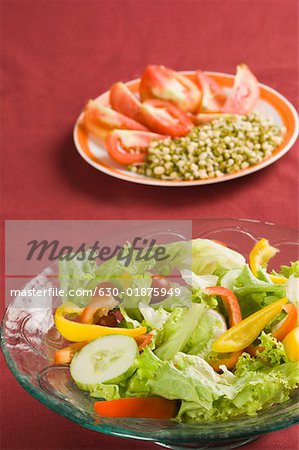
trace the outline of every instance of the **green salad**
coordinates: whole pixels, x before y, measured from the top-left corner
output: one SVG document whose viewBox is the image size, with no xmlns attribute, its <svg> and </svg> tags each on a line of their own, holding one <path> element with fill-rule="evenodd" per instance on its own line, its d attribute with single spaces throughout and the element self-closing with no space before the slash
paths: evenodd
<svg viewBox="0 0 299 450">
<path fill-rule="evenodd" d="M 269 406 L 287 401 L 292 396 L 299 384 L 299 348 L 298 301 L 299 261 L 292 262 L 271 273 L 267 268 L 268 260 L 278 252 L 263 238 L 252 249 L 247 262 L 243 255 L 219 243 L 206 239 L 195 239 L 190 243 L 180 242 L 165 245 L 170 258 L 166 261 L 139 261 L 135 257 L 128 266 L 114 258 L 100 265 L 89 260 L 60 261 L 60 283 L 65 291 L 65 302 L 56 310 L 55 324 L 60 334 L 70 342 L 65 348 L 56 351 L 55 364 L 70 364 L 70 373 L 78 388 L 89 393 L 95 401 L 94 408 L 98 414 L 113 417 L 146 417 L 156 419 L 172 419 L 182 422 L 209 422 L 226 421 L 238 416 L 252 416 Z M 72 295 L 78 288 L 95 290 L 93 296 Z"/>
</svg>

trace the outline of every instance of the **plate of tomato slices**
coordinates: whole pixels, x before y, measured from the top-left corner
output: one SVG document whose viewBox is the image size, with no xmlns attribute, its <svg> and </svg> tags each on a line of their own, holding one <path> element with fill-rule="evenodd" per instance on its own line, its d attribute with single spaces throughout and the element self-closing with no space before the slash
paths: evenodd
<svg viewBox="0 0 299 450">
<path fill-rule="evenodd" d="M 74 141 L 79 154 L 94 168 L 113 177 L 140 184 L 163 186 L 183 186 L 211 184 L 237 178 L 259 170 L 275 162 L 291 149 L 298 135 L 298 117 L 295 109 L 289 101 L 278 92 L 270 87 L 259 83 L 248 67 L 244 64 L 237 66 L 236 75 L 216 72 L 190 71 L 175 71 L 162 66 L 148 65 L 140 78 L 125 83 L 117 82 L 110 89 L 93 100 L 89 100 L 77 120 L 74 129 Z M 154 169 L 158 176 L 148 176 L 148 172 L 140 173 L 139 168 L 147 164 L 149 152 L 153 142 L 160 142 L 173 148 L 180 145 L 180 139 L 187 138 L 194 129 L 227 116 L 245 117 L 253 112 L 262 117 L 271 117 L 274 124 L 284 130 L 283 135 L 276 148 L 265 153 L 265 157 L 256 163 L 236 168 L 232 171 L 222 172 L 216 171 L 216 175 L 197 176 L 186 179 L 158 174 L 164 172 L 164 168 Z M 179 152 L 176 161 L 181 158 Z"/>
</svg>

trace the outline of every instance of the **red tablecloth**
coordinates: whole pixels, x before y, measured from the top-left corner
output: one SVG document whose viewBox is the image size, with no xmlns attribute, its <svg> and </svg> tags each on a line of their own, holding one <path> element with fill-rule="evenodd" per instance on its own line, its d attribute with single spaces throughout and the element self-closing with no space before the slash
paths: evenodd
<svg viewBox="0 0 299 450">
<path fill-rule="evenodd" d="M 2 223 L 4 219 L 118 219 L 218 217 L 237 217 L 263 219 L 293 226 L 297 225 L 298 186 L 296 182 L 298 155 L 294 148 L 280 161 L 256 174 L 237 180 L 214 186 L 186 188 L 160 188 L 136 185 L 114 179 L 98 172 L 83 161 L 74 148 L 72 137 L 72 128 L 77 115 L 87 99 L 96 96 L 118 80 L 128 80 L 139 76 L 145 65 L 149 63 L 165 64 L 176 69 L 200 68 L 233 73 L 238 62 L 246 62 L 261 81 L 277 89 L 291 101 L 296 102 L 297 61 L 296 42 L 296 0 L 265 0 L 155 1 L 102 1 L 66 0 L 38 1 L 7 0 L 2 2 Z M 153 449 L 155 445 L 111 438 L 79 427 L 51 412 L 23 391 L 3 364 L 1 378 L 2 448 L 6 450 L 19 449 L 93 449 L 99 447 L 105 449 Z M 292 428 L 269 435 L 249 445 L 248 449 L 276 449 L 293 450 L 297 448 L 296 429 Z"/>
</svg>

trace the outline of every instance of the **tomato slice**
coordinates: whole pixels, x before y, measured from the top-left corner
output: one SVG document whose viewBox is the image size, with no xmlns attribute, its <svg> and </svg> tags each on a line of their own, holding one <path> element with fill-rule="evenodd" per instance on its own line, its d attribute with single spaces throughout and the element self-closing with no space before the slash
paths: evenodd
<svg viewBox="0 0 299 450">
<path fill-rule="evenodd" d="M 128 117 L 137 121 L 140 121 L 140 116 L 141 102 L 137 98 L 130 90 L 125 83 L 121 82 L 117 82 L 111 87 L 110 92 L 110 103 L 113 109 L 127 116 Z"/>
<path fill-rule="evenodd" d="M 197 81 L 202 93 L 201 111 L 206 113 L 207 112 L 219 112 L 223 106 L 227 98 L 227 96 L 222 86 L 217 83 L 217 82 L 202 71 L 198 70 L 196 73 Z"/>
<path fill-rule="evenodd" d="M 258 82 L 256 78 L 245 63 L 237 66 L 237 70 L 234 82 L 233 88 L 226 101 L 222 109 L 222 112 L 238 114 L 247 114 L 251 112 L 254 108 L 259 98 L 259 87 Z"/>
<path fill-rule="evenodd" d="M 141 131 L 115 130 L 108 134 L 105 142 L 108 152 L 112 159 L 123 165 L 138 164 L 144 162 L 149 144 L 154 140 L 165 139 L 165 136 L 158 134 L 149 132 Z"/>
<path fill-rule="evenodd" d="M 116 129 L 143 130 L 144 132 L 148 129 L 136 121 L 112 109 L 102 105 L 98 105 L 95 101 L 91 100 L 88 103 L 85 109 L 83 117 L 83 124 L 87 130 L 89 132 L 99 138 L 104 139 L 111 130 Z"/>
<path fill-rule="evenodd" d="M 201 98 L 201 93 L 195 83 L 183 75 L 162 65 L 148 65 L 146 68 L 142 76 L 139 87 L 141 99 L 144 100 L 151 98 L 157 98 L 163 100 L 169 101 L 184 111 L 191 112 L 195 112 L 199 106 Z"/>
<path fill-rule="evenodd" d="M 144 101 L 141 108 L 141 114 L 144 124 L 150 129 L 155 132 L 175 137 L 184 136 L 189 133 L 193 126 L 193 124 L 186 113 L 167 101 L 156 99 L 150 99 Z"/>
</svg>

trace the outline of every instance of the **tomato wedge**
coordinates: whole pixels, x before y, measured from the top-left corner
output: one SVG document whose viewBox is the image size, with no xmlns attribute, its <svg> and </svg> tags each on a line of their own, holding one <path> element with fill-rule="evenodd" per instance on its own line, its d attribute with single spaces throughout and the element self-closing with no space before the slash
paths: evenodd
<svg viewBox="0 0 299 450">
<path fill-rule="evenodd" d="M 259 98 L 259 87 L 258 82 L 256 78 L 250 70 L 246 64 L 241 64 L 237 66 L 237 70 L 232 91 L 230 93 L 222 109 L 222 112 L 237 114 L 247 114 L 251 112 L 254 108 Z"/>
<path fill-rule="evenodd" d="M 137 98 L 130 90 L 126 84 L 122 82 L 116 82 L 110 89 L 110 103 L 113 109 L 125 115 L 130 118 L 135 120 L 139 122 L 141 118 L 140 117 L 141 102 Z"/>
<path fill-rule="evenodd" d="M 189 133 L 193 126 L 193 124 L 185 112 L 181 110 L 169 102 L 157 99 L 150 99 L 143 102 L 142 104 L 140 113 L 142 118 L 142 122 L 150 129 L 155 132 L 175 137 L 184 136 Z"/>
<path fill-rule="evenodd" d="M 102 105 L 98 105 L 95 101 L 91 100 L 88 103 L 85 109 L 82 122 L 87 131 L 99 138 L 104 139 L 111 130 L 116 129 L 142 130 L 145 131 L 148 129 L 136 121 L 112 109 Z"/>
<path fill-rule="evenodd" d="M 197 111 L 201 98 L 201 93 L 195 83 L 183 75 L 162 65 L 148 65 L 146 68 L 142 76 L 139 87 L 141 99 L 144 100 L 151 98 L 157 98 L 163 100 L 169 101 L 184 111 L 191 112 Z"/>
<path fill-rule="evenodd" d="M 95 402 L 94 407 L 95 412 L 103 416 L 120 418 L 124 417 L 137 418 L 145 418 L 167 420 L 175 416 L 177 409 L 177 402 L 174 400 L 170 400 L 159 397 L 151 397 L 147 398 L 124 398 L 112 400 Z"/>
<path fill-rule="evenodd" d="M 149 132 L 141 131 L 115 130 L 108 134 L 105 142 L 108 152 L 112 159 L 113 159 L 119 163 L 125 165 L 136 164 L 144 162 L 149 144 L 154 140 L 165 139 L 165 136 L 158 134 Z"/>
<path fill-rule="evenodd" d="M 227 98 L 227 96 L 222 86 L 218 84 L 215 80 L 210 77 L 205 73 L 199 70 L 196 73 L 197 81 L 202 93 L 201 111 L 205 113 L 212 112 L 219 112 L 223 106 Z"/>
</svg>

